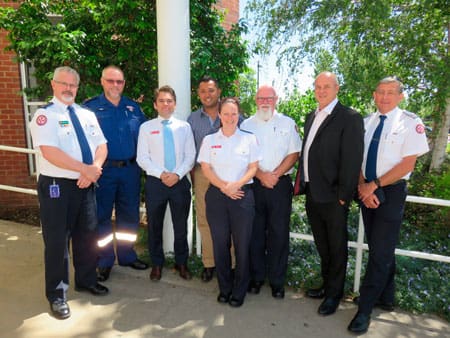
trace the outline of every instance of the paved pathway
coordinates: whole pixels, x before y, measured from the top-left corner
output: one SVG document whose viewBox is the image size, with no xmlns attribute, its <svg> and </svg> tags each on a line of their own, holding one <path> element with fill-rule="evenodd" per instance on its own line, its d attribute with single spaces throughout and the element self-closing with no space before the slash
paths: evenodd
<svg viewBox="0 0 450 338">
<path fill-rule="evenodd" d="M 0 338 L 54 338 L 74 337 L 78 338 L 93 337 L 107 338 L 116 337 L 181 337 L 203 338 L 289 337 L 324 338 L 355 337 L 345 330 L 356 309 L 351 302 L 342 302 L 336 314 L 325 318 L 316 313 L 320 301 L 305 298 L 302 293 L 288 291 L 284 300 L 272 299 L 269 287 L 263 287 L 260 295 L 248 295 L 243 306 L 237 309 L 215 302 L 218 293 L 216 280 L 206 284 L 196 279 L 189 281 L 182 280 L 172 271 L 165 268 L 161 282 L 149 282 L 148 271 L 138 271 L 116 266 L 106 284 L 111 290 L 110 296 L 98 297 L 73 291 L 73 282 L 69 294 L 69 303 L 73 315 L 67 320 L 59 321 L 49 315 L 49 309 L 44 294 L 43 244 L 39 228 L 0 220 Z M 369 332 L 363 337 L 421 337 L 450 337 L 449 323 L 434 316 L 418 315 L 401 312 L 386 313 L 375 310 Z"/>
</svg>

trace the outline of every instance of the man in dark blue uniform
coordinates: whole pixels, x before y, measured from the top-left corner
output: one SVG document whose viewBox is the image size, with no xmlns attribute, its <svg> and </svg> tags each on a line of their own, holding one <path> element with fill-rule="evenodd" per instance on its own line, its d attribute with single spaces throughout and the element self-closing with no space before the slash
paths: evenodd
<svg viewBox="0 0 450 338">
<path fill-rule="evenodd" d="M 125 84 L 124 74 L 121 69 L 115 66 L 108 66 L 102 72 L 101 83 L 105 93 L 84 102 L 86 106 L 96 114 L 101 128 L 108 142 L 108 156 L 103 167 L 103 174 L 98 183 L 99 187 L 96 192 L 98 216 L 98 243 L 99 247 L 98 280 L 103 281 L 108 279 L 116 257 L 114 251 L 113 241 L 116 240 L 116 252 L 119 265 L 126 266 L 140 270 L 148 269 L 147 264 L 138 259 L 133 247 L 136 240 L 139 222 L 140 184 L 141 171 L 136 162 L 136 155 L 137 139 L 140 126 L 146 119 L 138 104 L 132 100 L 122 95 Z M 114 229 L 111 220 L 113 207 L 115 211 L 115 227 Z"/>
</svg>

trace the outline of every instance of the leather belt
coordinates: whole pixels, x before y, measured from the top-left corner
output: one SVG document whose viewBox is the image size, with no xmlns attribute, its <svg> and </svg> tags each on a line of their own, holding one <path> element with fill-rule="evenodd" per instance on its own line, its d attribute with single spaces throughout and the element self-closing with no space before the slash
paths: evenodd
<svg viewBox="0 0 450 338">
<path fill-rule="evenodd" d="M 132 164 L 136 163 L 136 159 L 134 158 L 127 160 L 106 160 L 104 164 L 104 167 L 114 167 L 118 168 L 125 167 Z"/>
</svg>

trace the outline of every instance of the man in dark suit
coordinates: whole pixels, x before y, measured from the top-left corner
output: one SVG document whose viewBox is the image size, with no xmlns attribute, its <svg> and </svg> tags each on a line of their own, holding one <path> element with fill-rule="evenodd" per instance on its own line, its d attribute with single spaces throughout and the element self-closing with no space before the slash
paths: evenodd
<svg viewBox="0 0 450 338">
<path fill-rule="evenodd" d="M 307 116 L 304 128 L 304 141 L 299 164 L 294 193 L 301 194 L 306 194 L 306 211 L 312 230 L 316 246 L 321 258 L 321 272 L 323 283 L 320 288 L 307 290 L 307 296 L 314 298 L 325 298 L 317 311 L 322 315 L 329 315 L 335 312 L 343 295 L 346 274 L 347 256 L 347 220 L 349 205 L 353 198 L 356 189 L 363 156 L 363 142 L 364 132 L 362 116 L 355 111 L 342 105 L 337 99 L 339 85 L 335 74 L 328 72 L 318 74 L 314 84 L 315 96 L 318 103 L 318 109 Z"/>
</svg>

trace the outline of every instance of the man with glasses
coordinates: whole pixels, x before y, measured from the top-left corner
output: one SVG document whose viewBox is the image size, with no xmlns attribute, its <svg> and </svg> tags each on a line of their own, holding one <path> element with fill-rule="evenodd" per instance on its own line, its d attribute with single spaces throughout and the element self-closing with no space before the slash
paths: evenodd
<svg viewBox="0 0 450 338">
<path fill-rule="evenodd" d="M 133 247 L 136 240 L 139 223 L 140 189 L 141 170 L 136 162 L 137 139 L 140 125 L 147 120 L 139 105 L 134 101 L 122 95 L 125 85 L 124 75 L 121 69 L 115 66 L 108 66 L 102 71 L 101 83 L 104 93 L 83 103 L 95 113 L 104 134 L 108 142 L 108 156 L 103 167 L 103 174 L 98 183 L 98 187 L 96 191 L 98 215 L 98 236 L 99 256 L 97 273 L 99 281 L 104 281 L 108 279 L 116 258 L 114 251 L 114 238 L 116 242 L 116 252 L 119 265 L 128 266 L 134 269 L 143 270 L 148 268 L 148 264 L 139 260 Z M 113 209 L 115 210 L 115 221 L 114 228 L 111 220 Z"/>
<path fill-rule="evenodd" d="M 75 290 L 89 292 L 94 295 L 106 295 L 109 289 L 98 283 L 96 276 L 96 226 L 97 226 L 94 185 L 102 174 L 102 166 L 107 154 L 106 140 L 93 113 L 74 103 L 80 79 L 78 73 L 70 67 L 60 67 L 55 69 L 52 82 L 53 98 L 49 104 L 37 110 L 30 125 L 34 148 L 39 150 L 39 175 L 37 187 L 43 238 L 45 247 L 45 290 L 52 314 L 56 319 L 65 319 L 71 316 L 70 309 L 67 303 L 67 292 L 69 285 L 69 240 L 72 242 L 73 263 L 75 272 Z"/>
<path fill-rule="evenodd" d="M 273 87 L 264 85 L 258 89 L 256 96 L 257 111 L 255 115 L 244 121 L 241 125 L 241 129 L 254 133 L 262 151 L 262 157 L 254 181 L 254 191 L 256 210 L 250 247 L 250 267 L 251 279 L 248 289 L 249 293 L 258 294 L 265 280 L 267 272 L 273 298 L 284 299 L 284 285 L 286 276 L 289 248 L 289 229 L 293 189 L 291 175 L 294 165 L 298 159 L 301 146 L 301 140 L 294 120 L 276 111 L 277 96 Z"/>
</svg>

